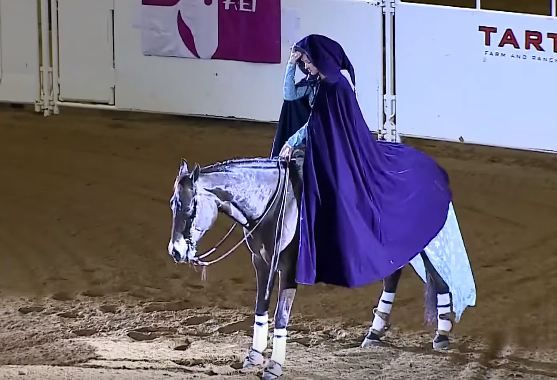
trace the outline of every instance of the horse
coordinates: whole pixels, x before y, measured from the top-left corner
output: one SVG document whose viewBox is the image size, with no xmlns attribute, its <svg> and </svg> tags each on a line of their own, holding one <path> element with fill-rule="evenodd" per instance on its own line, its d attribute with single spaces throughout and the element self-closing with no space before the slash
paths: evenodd
<svg viewBox="0 0 557 380">
<path fill-rule="evenodd" d="M 204 268 L 223 259 L 241 244 L 245 242 L 251 254 L 257 285 L 252 342 L 243 361 L 243 368 L 263 367 L 262 379 L 275 379 L 282 376 L 286 355 L 287 328 L 297 288 L 295 279 L 299 237 L 298 219 L 302 187 L 300 158 L 294 157 L 289 163 L 279 158 L 265 158 L 235 159 L 213 164 L 202 168 L 196 163 L 191 172 L 186 161 L 182 160 L 175 180 L 170 203 L 172 214 L 172 224 L 168 253 L 176 263 L 186 263 Z M 449 349 L 449 334 L 456 319 L 451 307 L 449 287 L 430 260 L 430 255 L 425 252 L 419 252 L 411 264 L 426 284 L 426 313 L 431 323 L 437 316 L 438 327 L 432 343 L 435 350 Z M 228 236 L 232 230 L 213 249 L 203 254 L 198 254 L 197 245 L 204 235 L 214 225 L 219 213 L 224 214 L 243 227 L 244 237 L 237 245 L 216 260 L 208 261 L 209 257 Z M 402 269 L 400 268 L 383 280 L 383 292 L 377 305 L 373 310 L 373 321 L 360 346 L 364 348 L 379 345 L 390 325 L 389 318 Z M 265 360 L 264 353 L 268 344 L 270 296 L 277 276 L 279 289 L 275 313 L 271 360 Z"/>
</svg>

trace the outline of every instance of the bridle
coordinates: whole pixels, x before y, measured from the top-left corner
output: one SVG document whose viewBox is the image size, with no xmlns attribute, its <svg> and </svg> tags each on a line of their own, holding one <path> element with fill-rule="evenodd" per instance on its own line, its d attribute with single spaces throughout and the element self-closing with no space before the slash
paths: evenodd
<svg viewBox="0 0 557 380">
<path fill-rule="evenodd" d="M 271 266 L 271 271 L 267 288 L 267 299 L 270 292 L 270 286 L 274 278 L 274 274 L 277 269 L 279 261 L 277 251 L 279 249 L 284 223 L 284 216 L 286 205 L 286 200 L 288 191 L 289 169 L 289 161 L 280 158 L 276 161 L 280 173 L 283 164 L 285 164 L 283 175 L 279 180 L 273 196 L 265 207 L 264 211 L 252 228 L 249 228 L 248 223 L 242 223 L 235 221 L 222 239 L 214 246 L 202 254 L 196 256 L 187 263 L 202 268 L 202 280 L 206 280 L 206 271 L 209 266 L 217 263 L 223 260 L 230 255 L 255 232 L 272 208 L 276 201 L 280 198 L 279 213 L 275 230 L 275 236 Z M 226 252 L 212 260 L 207 260 L 228 238 L 238 224 L 248 230 L 242 239 Z M 280 222 L 280 230 L 279 227 L 279 220 Z"/>
</svg>

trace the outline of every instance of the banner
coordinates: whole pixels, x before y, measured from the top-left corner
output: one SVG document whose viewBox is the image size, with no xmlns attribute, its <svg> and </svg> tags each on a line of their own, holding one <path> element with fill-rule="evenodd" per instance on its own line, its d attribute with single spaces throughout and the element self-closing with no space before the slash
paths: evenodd
<svg viewBox="0 0 557 380">
<path fill-rule="evenodd" d="M 165 56 L 204 59 L 216 59 L 263 63 L 281 63 L 281 9 L 280 0 L 142 0 L 141 9 L 141 29 L 142 49 L 144 55 Z"/>
</svg>

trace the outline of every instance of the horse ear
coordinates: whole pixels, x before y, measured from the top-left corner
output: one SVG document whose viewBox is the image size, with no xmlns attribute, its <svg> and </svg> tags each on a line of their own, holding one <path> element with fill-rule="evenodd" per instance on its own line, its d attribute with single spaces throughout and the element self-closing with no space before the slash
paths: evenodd
<svg viewBox="0 0 557 380">
<path fill-rule="evenodd" d="M 190 180 L 191 178 L 192 182 L 196 182 L 198 180 L 200 172 L 200 166 L 196 163 L 192 172 L 190 175 Z"/>
<path fill-rule="evenodd" d="M 182 174 L 188 173 L 188 166 L 187 162 L 183 157 L 181 160 L 179 171 L 179 175 L 184 175 Z"/>
</svg>

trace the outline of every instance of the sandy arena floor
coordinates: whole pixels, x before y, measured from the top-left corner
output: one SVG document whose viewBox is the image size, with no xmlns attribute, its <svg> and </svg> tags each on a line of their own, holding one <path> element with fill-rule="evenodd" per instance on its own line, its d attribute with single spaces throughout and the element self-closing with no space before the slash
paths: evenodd
<svg viewBox="0 0 557 380">
<path fill-rule="evenodd" d="M 0 378 L 72 379 L 253 378 L 258 374 L 237 369 L 250 342 L 255 281 L 247 249 L 243 248 L 226 262 L 210 269 L 206 283 L 190 268 L 173 264 L 166 251 L 170 230 L 169 197 L 180 157 L 204 164 L 234 157 L 266 156 L 273 137 L 273 125 L 167 116 L 63 109 L 61 116 L 45 118 L 26 109 L 13 109 L 2 105 L 0 115 Z M 286 378 L 298 379 L 379 378 L 383 379 L 494 378 L 556 379 L 557 373 L 557 156 L 437 142 L 409 141 L 438 159 L 452 177 L 455 207 L 474 270 L 478 291 L 477 307 L 467 310 L 456 329 L 452 350 L 442 355 L 429 349 L 433 331 L 423 326 L 423 287 L 411 270 L 406 270 L 393 308 L 393 326 L 386 347 L 364 350 L 357 348 L 367 329 L 381 284 L 355 290 L 318 286 L 300 288 L 294 307 L 287 354 Z M 208 238 L 207 243 L 219 239 L 231 223 L 223 217 Z"/>
</svg>

